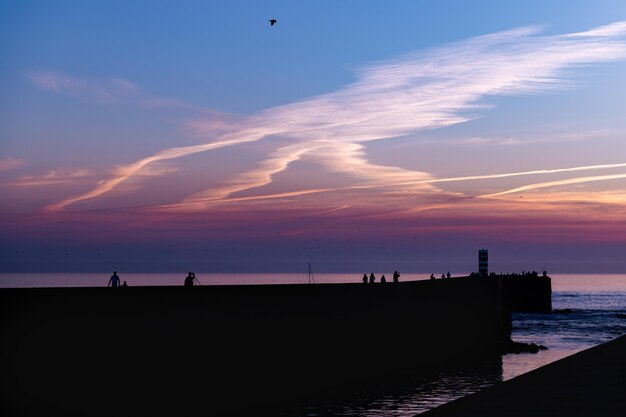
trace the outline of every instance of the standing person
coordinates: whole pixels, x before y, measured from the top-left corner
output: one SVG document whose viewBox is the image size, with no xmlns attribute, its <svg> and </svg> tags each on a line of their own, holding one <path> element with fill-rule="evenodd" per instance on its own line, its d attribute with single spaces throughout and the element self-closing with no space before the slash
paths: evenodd
<svg viewBox="0 0 626 417">
<path fill-rule="evenodd" d="M 367 274 L 364 274 L 362 279 L 363 283 L 367 283 L 368 281 L 368 279 Z"/>
<path fill-rule="evenodd" d="M 191 272 L 190 271 L 184 281 L 184 286 L 187 287 L 192 287 L 194 284 L 194 274 Z"/>
<path fill-rule="evenodd" d="M 393 275 L 393 281 L 394 283 L 398 283 L 399 281 L 400 273 L 396 270 Z"/>
<path fill-rule="evenodd" d="M 375 277 L 373 273 L 373 271 L 370 275 L 369 280 L 370 283 L 374 283 L 375 281 Z"/>
<path fill-rule="evenodd" d="M 385 282 L 386 284 L 386 279 L 384 273 L 381 277 L 381 278 L 380 282 L 384 284 Z"/>
<path fill-rule="evenodd" d="M 120 286 L 120 279 L 116 271 L 113 271 L 113 275 L 111 276 L 107 286 L 113 287 L 116 288 L 116 287 Z"/>
<path fill-rule="evenodd" d="M 447 278 L 451 278 L 451 275 L 449 271 L 448 271 L 446 275 Z"/>
</svg>

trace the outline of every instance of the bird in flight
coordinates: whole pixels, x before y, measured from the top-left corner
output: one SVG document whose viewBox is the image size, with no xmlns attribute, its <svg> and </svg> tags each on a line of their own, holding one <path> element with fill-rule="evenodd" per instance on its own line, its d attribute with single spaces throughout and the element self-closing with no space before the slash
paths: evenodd
<svg viewBox="0 0 626 417">
<path fill-rule="evenodd" d="M 271 26 L 274 26 L 277 22 L 277 20 L 275 19 L 270 19 L 269 21 Z"/>
</svg>

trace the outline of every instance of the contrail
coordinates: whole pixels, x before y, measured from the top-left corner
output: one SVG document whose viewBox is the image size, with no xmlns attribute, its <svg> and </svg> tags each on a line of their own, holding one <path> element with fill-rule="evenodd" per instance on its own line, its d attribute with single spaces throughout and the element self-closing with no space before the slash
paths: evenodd
<svg viewBox="0 0 626 417">
<path fill-rule="evenodd" d="M 616 174 L 610 175 L 584 177 L 580 177 L 546 182 L 526 185 L 524 186 L 496 193 L 479 196 L 482 197 L 493 197 L 527 191 L 537 189 L 557 186 L 584 183 L 588 182 L 601 181 L 626 178 L 626 174 Z"/>
<path fill-rule="evenodd" d="M 338 187 L 334 188 L 313 189 L 291 192 L 233 198 L 227 196 L 231 193 L 224 193 L 218 196 L 214 194 L 210 197 L 200 198 L 199 194 L 196 199 L 191 199 L 175 204 L 160 206 L 160 208 L 180 208 L 184 207 L 188 208 L 193 207 L 197 208 L 211 203 L 226 202 L 239 202 L 255 200 L 280 198 L 319 193 L 324 193 L 336 191 L 345 191 L 359 189 L 372 189 L 385 187 L 435 183 L 440 182 L 451 182 L 477 180 L 505 178 L 509 177 L 531 175 L 537 175 L 603 169 L 621 168 L 626 167 L 626 163 L 618 163 L 614 164 L 606 164 L 583 166 L 567 168 L 535 170 L 531 171 L 459 177 L 429 179 L 417 181 L 402 182 L 379 184 Z M 478 197 L 489 197 L 523 191 L 524 186 L 513 190 L 508 190 L 503 192 L 480 196 Z M 565 180 L 558 180 L 539 184 L 566 185 Z M 585 178 L 614 179 L 611 175 L 604 176 L 584 177 Z M 615 178 L 620 178 L 621 173 Z"/>
<path fill-rule="evenodd" d="M 587 170 L 604 169 L 619 168 L 626 167 L 626 163 L 618 163 L 616 164 L 612 164 L 592 165 L 568 168 L 552 169 L 547 169 L 539 170 L 508 173 L 471 176 L 460 177 L 442 178 L 422 181 L 421 183 L 434 183 L 445 182 L 466 181 L 470 180 L 493 179 L 529 175 L 558 173 L 567 172 L 583 171 Z"/>
</svg>

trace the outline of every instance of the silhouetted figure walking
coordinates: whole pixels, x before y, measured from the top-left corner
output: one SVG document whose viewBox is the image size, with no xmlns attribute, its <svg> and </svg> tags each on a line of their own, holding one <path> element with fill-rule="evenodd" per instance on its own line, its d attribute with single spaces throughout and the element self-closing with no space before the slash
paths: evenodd
<svg viewBox="0 0 626 417">
<path fill-rule="evenodd" d="M 399 281 L 400 273 L 396 270 L 393 275 L 393 281 L 394 283 L 398 283 Z"/>
<path fill-rule="evenodd" d="M 368 278 L 367 274 L 364 274 L 362 279 L 363 283 L 367 283 L 368 282 Z"/>
<path fill-rule="evenodd" d="M 435 278 L 434 274 L 431 273 L 430 278 L 431 280 L 435 280 Z"/>
<path fill-rule="evenodd" d="M 369 278 L 369 282 L 372 283 L 376 282 L 375 281 L 375 277 L 373 273 L 371 273 Z"/>
<path fill-rule="evenodd" d="M 445 274 L 442 273 L 441 278 L 444 279 L 445 279 Z"/>
<path fill-rule="evenodd" d="M 120 279 L 116 271 L 113 271 L 113 275 L 111 276 L 107 286 L 113 287 L 116 288 L 116 287 L 120 286 Z"/>
<path fill-rule="evenodd" d="M 386 279 L 384 273 L 381 277 L 381 278 L 380 282 L 382 283 L 386 283 Z"/>
<path fill-rule="evenodd" d="M 451 278 L 451 276 L 450 272 L 447 272 L 446 276 L 447 278 Z"/>
<path fill-rule="evenodd" d="M 194 281 L 195 277 L 194 273 L 191 272 L 190 271 L 184 281 L 184 286 L 187 287 L 191 287 L 194 285 Z"/>
</svg>

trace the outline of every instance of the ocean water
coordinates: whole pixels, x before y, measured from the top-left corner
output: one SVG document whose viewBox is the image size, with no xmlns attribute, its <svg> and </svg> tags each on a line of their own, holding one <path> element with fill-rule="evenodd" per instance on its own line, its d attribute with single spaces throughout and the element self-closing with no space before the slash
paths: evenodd
<svg viewBox="0 0 626 417">
<path fill-rule="evenodd" d="M 470 368 L 444 371 L 426 378 L 419 378 L 401 388 L 383 389 L 368 398 L 356 399 L 346 404 L 318 404 L 308 409 L 299 410 L 295 415 L 302 416 L 331 415 L 353 417 L 385 416 L 404 417 L 413 416 L 452 400 L 478 391 L 502 381 L 507 380 L 580 351 L 626 334 L 626 274 L 552 274 L 553 308 L 561 313 L 543 314 L 513 314 L 513 340 L 544 345 L 549 349 L 535 354 L 508 354 L 496 363 L 482 363 Z M 0 287 L 83 287 L 106 286 L 110 274 L 11 274 L 0 274 Z M 309 274 L 205 274 L 197 273 L 201 285 L 305 283 L 309 282 Z M 120 275 L 121 280 L 127 281 L 129 285 L 182 285 L 185 274 L 148 274 L 130 273 Z M 317 283 L 360 282 L 360 274 L 316 274 L 311 278 Z M 407 274 L 402 274 L 401 280 L 426 279 L 429 274 Z"/>
</svg>

